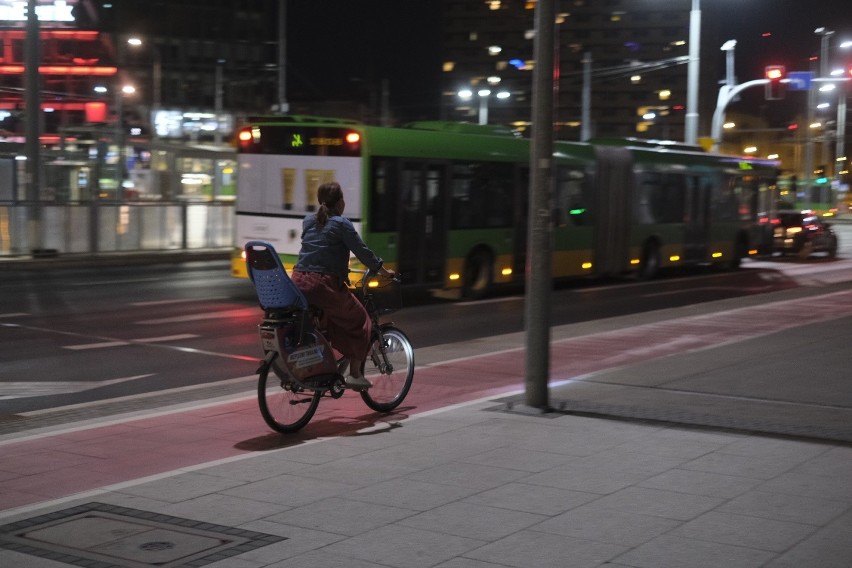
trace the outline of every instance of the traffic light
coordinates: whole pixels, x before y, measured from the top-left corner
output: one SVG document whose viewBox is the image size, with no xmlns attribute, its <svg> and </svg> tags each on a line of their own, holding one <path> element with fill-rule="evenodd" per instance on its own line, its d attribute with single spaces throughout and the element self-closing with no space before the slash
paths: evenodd
<svg viewBox="0 0 852 568">
<path fill-rule="evenodd" d="M 784 98 L 786 88 L 782 81 L 786 76 L 785 66 L 781 65 L 771 65 L 765 67 L 765 77 L 768 81 L 765 87 L 765 100 L 779 100 Z"/>
</svg>

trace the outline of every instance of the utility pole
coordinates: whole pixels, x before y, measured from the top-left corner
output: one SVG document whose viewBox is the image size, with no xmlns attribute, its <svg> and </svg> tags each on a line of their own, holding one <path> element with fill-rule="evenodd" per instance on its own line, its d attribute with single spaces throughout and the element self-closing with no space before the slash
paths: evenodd
<svg viewBox="0 0 852 568">
<path fill-rule="evenodd" d="M 278 102 L 277 109 L 280 114 L 286 114 L 289 110 L 289 104 L 286 97 L 286 6 L 287 0 L 279 0 L 278 21 Z"/>
<path fill-rule="evenodd" d="M 214 132 L 214 143 L 218 145 L 222 143 L 222 134 L 220 126 L 220 117 L 223 113 L 224 83 L 223 69 L 225 61 L 224 59 L 218 59 L 216 65 L 215 72 L 214 115 L 215 113 L 216 128 Z"/>
<path fill-rule="evenodd" d="M 525 322 L 527 338 L 525 374 L 526 405 L 546 411 L 548 407 L 548 389 L 550 352 L 550 301 L 552 285 L 552 213 L 554 84 L 555 16 L 555 0 L 538 0 L 535 10 L 535 35 L 532 112 L 533 134 L 531 149 L 526 280 L 525 309 Z"/>
<path fill-rule="evenodd" d="M 36 11 L 37 0 L 28 0 L 27 11 L 25 49 L 25 150 L 26 156 L 25 181 L 26 199 L 28 203 L 27 216 L 29 247 L 34 255 L 42 253 L 41 224 L 40 166 L 40 147 L 41 91 L 39 65 L 40 61 L 40 27 Z"/>
<path fill-rule="evenodd" d="M 592 56 L 590 52 L 585 52 L 582 60 L 583 70 L 582 102 L 581 117 L 581 141 L 586 142 L 592 137 L 591 112 L 591 83 L 592 61 Z"/>
</svg>

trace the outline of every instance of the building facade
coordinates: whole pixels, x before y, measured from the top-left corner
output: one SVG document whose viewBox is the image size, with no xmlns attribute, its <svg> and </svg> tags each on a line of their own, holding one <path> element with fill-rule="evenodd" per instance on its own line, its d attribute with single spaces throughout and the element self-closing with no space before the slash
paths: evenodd
<svg viewBox="0 0 852 568">
<path fill-rule="evenodd" d="M 589 81 L 591 95 L 589 132 L 591 136 L 639 136 L 647 138 L 683 139 L 687 86 L 688 43 L 690 20 L 690 0 L 666 2 L 627 0 L 557 0 L 555 63 L 555 120 L 558 139 L 579 140 L 582 135 L 582 92 L 584 81 Z M 444 0 L 444 57 L 443 104 L 445 118 L 483 122 L 483 110 L 489 122 L 511 124 L 521 129 L 529 126 L 532 89 L 535 1 L 531 0 Z M 708 61 L 702 61 L 702 73 L 712 72 L 702 78 L 703 109 L 715 102 L 716 48 Z M 701 24 L 706 36 L 713 37 L 713 22 L 706 19 Z M 490 93 L 484 102 L 479 91 Z M 710 106 L 702 115 L 709 116 Z"/>
</svg>

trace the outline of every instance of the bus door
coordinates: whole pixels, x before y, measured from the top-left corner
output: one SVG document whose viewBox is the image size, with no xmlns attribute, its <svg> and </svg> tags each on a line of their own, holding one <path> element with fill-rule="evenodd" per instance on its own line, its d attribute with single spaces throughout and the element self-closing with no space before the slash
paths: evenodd
<svg viewBox="0 0 852 568">
<path fill-rule="evenodd" d="M 688 262 L 703 261 L 707 259 L 707 250 L 709 235 L 709 222 L 710 180 L 705 177 L 697 176 L 686 176 L 686 197 L 684 206 L 684 229 L 683 260 Z"/>
<path fill-rule="evenodd" d="M 416 162 L 403 162 L 400 178 L 401 217 L 400 222 L 398 267 L 402 273 L 406 283 L 419 284 L 443 283 L 446 255 L 446 167 L 440 164 Z"/>
<path fill-rule="evenodd" d="M 630 230 L 632 223 L 634 164 L 630 149 L 619 147 L 596 146 L 597 163 L 595 175 L 596 183 L 595 210 L 593 214 L 594 224 L 594 264 L 596 274 L 617 274 L 629 268 Z"/>
</svg>

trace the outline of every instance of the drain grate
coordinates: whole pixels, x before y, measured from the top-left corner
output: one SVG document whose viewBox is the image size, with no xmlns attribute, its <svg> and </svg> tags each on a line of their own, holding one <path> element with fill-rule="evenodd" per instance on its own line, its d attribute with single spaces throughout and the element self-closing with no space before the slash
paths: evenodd
<svg viewBox="0 0 852 568">
<path fill-rule="evenodd" d="M 90 568 L 148 568 L 154 566 L 161 568 L 198 567 L 222 560 L 287 539 L 282 537 L 139 510 L 99 503 L 91 503 L 0 526 L 0 547 L 68 564 Z"/>
</svg>

